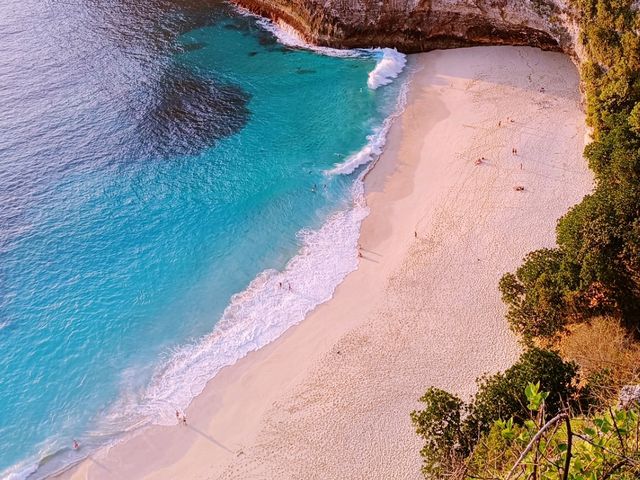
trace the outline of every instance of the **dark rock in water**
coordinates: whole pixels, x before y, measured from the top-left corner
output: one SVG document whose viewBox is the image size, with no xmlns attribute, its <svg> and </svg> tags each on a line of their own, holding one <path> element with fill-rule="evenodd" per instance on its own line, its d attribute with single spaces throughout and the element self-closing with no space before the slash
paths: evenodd
<svg viewBox="0 0 640 480">
<path fill-rule="evenodd" d="M 229 30 L 240 31 L 245 29 L 242 26 L 231 23 L 227 23 L 224 25 L 224 29 Z"/>
<path fill-rule="evenodd" d="M 208 45 L 207 44 L 203 42 L 192 42 L 194 43 L 183 44 L 179 46 L 179 50 L 182 52 L 191 52 L 199 50 L 204 48 Z"/>
<path fill-rule="evenodd" d="M 220 84 L 216 81 L 185 70 L 167 72 L 166 78 L 159 82 L 160 87 L 156 93 L 147 110 L 140 118 L 138 130 L 139 139 L 143 147 L 143 155 L 147 157 L 165 158 L 181 155 L 193 155 L 213 145 L 216 141 L 232 135 L 242 129 L 247 122 L 250 114 L 247 105 L 250 95 L 237 86 Z"/>
<path fill-rule="evenodd" d="M 263 31 L 265 30 L 262 30 L 258 31 L 258 43 L 262 46 L 273 46 L 278 44 L 277 39 L 269 32 Z"/>
</svg>

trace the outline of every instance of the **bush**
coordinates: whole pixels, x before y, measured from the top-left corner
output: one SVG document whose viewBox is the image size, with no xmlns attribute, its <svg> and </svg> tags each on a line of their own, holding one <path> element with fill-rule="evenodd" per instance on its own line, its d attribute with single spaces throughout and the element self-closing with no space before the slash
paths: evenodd
<svg viewBox="0 0 640 480">
<path fill-rule="evenodd" d="M 572 362 L 566 362 L 555 352 L 532 347 L 520 356 L 519 360 L 503 373 L 480 377 L 478 384 L 478 390 L 469 408 L 470 413 L 465 422 L 465 429 L 472 435 L 478 436 L 487 432 L 495 420 L 513 418 L 518 425 L 529 418 L 529 410 L 523 392 L 529 383 L 539 381 L 542 389 L 550 393 L 546 403 L 546 414 L 552 416 L 562 409 L 563 405 L 577 406 L 581 400 L 578 387 L 579 378 L 577 365 Z"/>
<path fill-rule="evenodd" d="M 423 459 L 423 472 L 426 478 L 442 478 L 464 468 L 461 460 L 472 452 L 478 440 L 487 435 L 496 420 L 508 418 L 516 425 L 524 424 L 530 417 L 529 402 L 523 392 L 528 384 L 539 380 L 539 387 L 550 393 L 546 401 L 545 416 L 553 416 L 566 405 L 577 405 L 579 398 L 577 367 L 573 362 L 564 362 L 556 352 L 533 348 L 521 355 L 517 363 L 503 373 L 481 377 L 478 381 L 478 391 L 470 404 L 466 405 L 458 398 L 443 390 L 430 388 L 420 400 L 425 404 L 424 409 L 410 413 L 417 433 L 426 441 L 421 451 Z"/>
<path fill-rule="evenodd" d="M 513 478 L 566 479 L 578 480 L 597 479 L 608 479 L 629 480 L 640 478 L 640 426 L 638 409 L 616 410 L 608 408 L 604 414 L 576 417 L 566 414 L 554 418 L 553 423 L 546 425 L 533 417 L 522 425 L 518 425 L 508 420 L 499 420 L 493 423 L 490 432 L 481 439 L 473 453 L 466 461 L 467 469 L 463 478 L 503 479 L 513 470 Z M 538 409 L 532 408 L 532 414 L 539 413 Z"/>
<path fill-rule="evenodd" d="M 576 362 L 595 402 L 602 407 L 614 402 L 621 387 L 628 384 L 640 384 L 640 344 L 621 326 L 619 321 L 613 318 L 598 317 L 586 324 L 577 325 L 571 329 L 571 333 L 559 341 L 560 352 L 564 358 Z"/>
<path fill-rule="evenodd" d="M 551 416 L 547 411 L 548 403 L 552 398 L 551 392 L 540 390 L 540 383 L 529 383 L 519 395 L 528 410 L 527 418 L 521 422 L 514 421 L 514 417 L 495 419 L 472 450 L 468 451 L 466 458 L 457 451 L 454 465 L 449 461 L 452 443 L 445 449 L 434 448 L 425 462 L 425 477 L 430 478 L 482 479 L 493 480 L 508 478 L 559 479 L 584 480 L 606 479 L 629 480 L 640 478 L 640 415 L 637 406 L 624 411 L 608 408 L 602 413 L 586 416 L 574 416 L 570 410 L 564 409 Z M 441 390 L 431 389 L 424 397 L 435 415 L 427 415 L 429 427 L 424 433 L 432 432 L 440 435 L 455 423 L 455 435 L 449 438 L 449 442 L 458 443 L 460 432 L 458 419 L 462 401 Z M 445 457 L 438 457 L 439 450 Z"/>
<path fill-rule="evenodd" d="M 563 330 L 570 315 L 568 300 L 577 288 L 577 278 L 576 266 L 567 263 L 562 252 L 557 249 L 543 249 L 531 253 L 526 257 L 522 266 L 513 274 L 505 274 L 499 284 L 503 300 L 508 306 L 507 318 L 513 330 L 528 340 L 538 337 L 551 338 Z"/>
<path fill-rule="evenodd" d="M 444 473 L 452 471 L 457 461 L 469 452 L 462 446 L 461 423 L 461 418 L 464 406 L 463 402 L 457 397 L 445 391 L 435 388 L 430 388 L 419 400 L 425 404 L 424 410 L 411 412 L 411 419 L 416 429 L 416 433 L 424 439 L 425 443 L 421 451 L 423 459 L 423 472 L 426 478 L 442 478 Z"/>
</svg>

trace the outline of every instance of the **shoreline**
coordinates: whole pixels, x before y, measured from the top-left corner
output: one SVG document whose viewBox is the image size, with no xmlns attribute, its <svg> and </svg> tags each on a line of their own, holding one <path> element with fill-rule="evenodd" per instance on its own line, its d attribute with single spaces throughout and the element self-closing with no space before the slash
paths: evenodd
<svg viewBox="0 0 640 480">
<path fill-rule="evenodd" d="M 365 193 L 370 214 L 362 223 L 360 238 L 363 256 L 357 269 L 338 286 L 332 299 L 316 308 L 306 319 L 266 346 L 220 371 L 187 409 L 188 427 L 151 427 L 62 474 L 62 478 L 353 478 L 355 473 L 374 478 L 419 478 L 419 443 L 409 422 L 409 412 L 418 406 L 417 399 L 431 384 L 467 396 L 473 392 L 475 376 L 509 366 L 519 351 L 506 324 L 495 278 L 515 267 L 529 250 L 553 245 L 555 220 L 590 190 L 591 176 L 582 157 L 585 130 L 583 113 L 579 110 L 578 74 L 566 56 L 519 47 L 478 47 L 467 49 L 421 54 L 411 59 L 411 67 L 422 69 L 414 75 L 405 111 L 392 125 L 383 154 L 365 179 Z M 521 166 L 505 152 L 517 143 Z M 481 155 L 488 159 L 480 165 L 473 164 Z M 524 192 L 513 190 L 522 183 Z"/>
</svg>

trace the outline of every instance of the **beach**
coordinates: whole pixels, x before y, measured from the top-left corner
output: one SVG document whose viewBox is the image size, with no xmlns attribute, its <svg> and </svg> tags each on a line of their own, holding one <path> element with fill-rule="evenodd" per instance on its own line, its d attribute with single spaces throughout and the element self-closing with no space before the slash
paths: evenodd
<svg viewBox="0 0 640 480">
<path fill-rule="evenodd" d="M 96 453 L 61 478 L 238 479 L 420 479 L 420 443 L 410 423 L 409 413 L 420 406 L 418 399 L 430 385 L 450 390 L 466 399 L 474 392 L 476 377 L 508 367 L 517 357 L 520 348 L 509 330 L 497 285 L 503 273 L 514 270 L 529 251 L 554 245 L 556 220 L 592 189 L 592 177 L 582 156 L 587 134 L 579 90 L 578 72 L 567 56 L 529 48 L 481 47 L 425 53 L 409 57 L 409 84 L 406 108 L 390 129 L 384 152 L 365 180 L 366 200 L 371 212 L 362 225 L 359 266 L 337 289 L 333 298 L 272 343 L 222 370 L 186 410 L 187 426 L 150 427 L 108 450 Z"/>
</svg>

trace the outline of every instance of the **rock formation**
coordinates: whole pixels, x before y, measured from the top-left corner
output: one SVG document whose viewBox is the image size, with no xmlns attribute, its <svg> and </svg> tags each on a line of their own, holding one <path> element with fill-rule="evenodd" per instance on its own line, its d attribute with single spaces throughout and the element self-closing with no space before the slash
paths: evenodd
<svg viewBox="0 0 640 480">
<path fill-rule="evenodd" d="M 581 54 L 577 41 L 578 31 L 574 12 L 566 0 L 236 0 L 240 5 L 258 14 L 286 23 L 298 31 L 309 42 L 320 45 L 342 48 L 371 47 L 394 47 L 406 53 L 475 45 L 529 45 L 547 50 L 562 51 L 579 61 Z"/>
<path fill-rule="evenodd" d="M 640 406 L 640 385 L 627 385 L 622 388 L 619 394 L 619 401 L 618 408 L 628 409 Z"/>
</svg>

